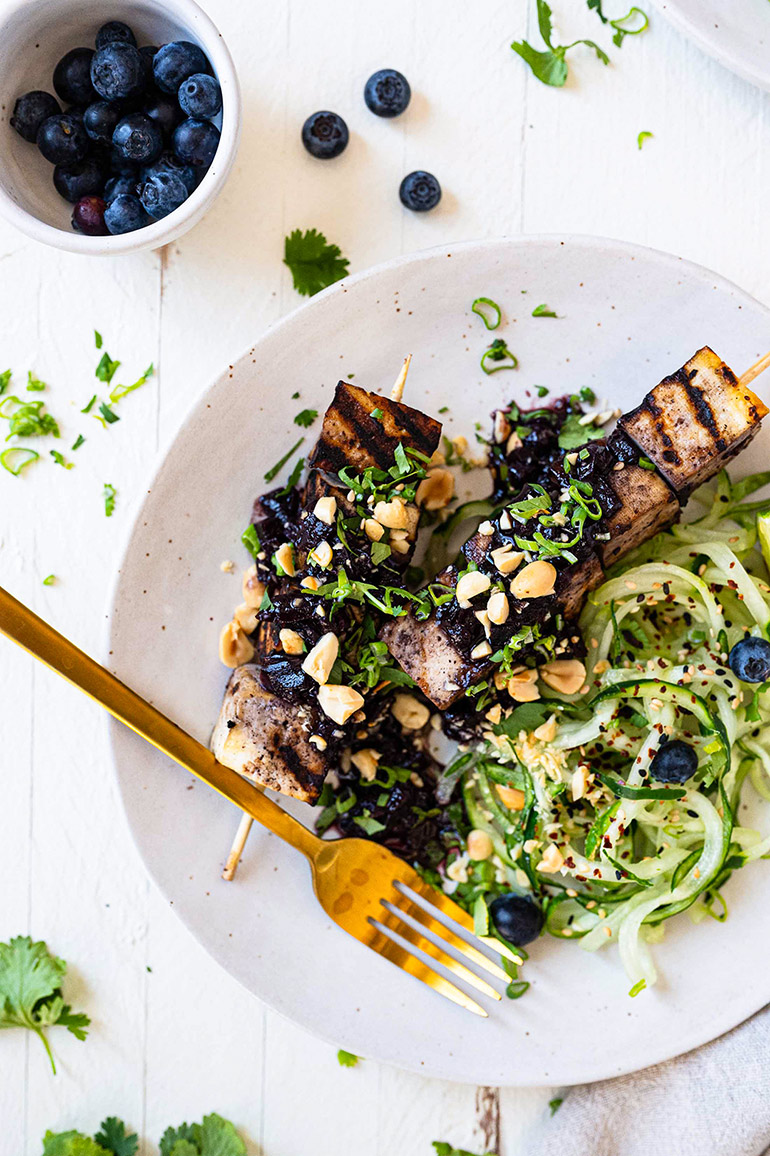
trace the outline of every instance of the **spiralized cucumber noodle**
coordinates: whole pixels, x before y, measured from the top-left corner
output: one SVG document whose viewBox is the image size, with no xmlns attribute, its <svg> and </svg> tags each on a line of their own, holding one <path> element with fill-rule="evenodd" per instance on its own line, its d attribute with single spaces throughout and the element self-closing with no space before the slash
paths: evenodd
<svg viewBox="0 0 770 1156">
<path fill-rule="evenodd" d="M 463 792 L 469 822 L 492 837 L 495 886 L 537 899 L 545 913 L 545 930 L 556 937 L 577 940 L 589 952 L 616 941 L 634 995 L 657 978 L 650 945 L 662 938 L 666 920 L 686 911 L 695 922 L 709 915 L 723 921 L 728 911 L 720 889 L 733 872 L 770 853 L 770 833 L 740 827 L 737 816 L 746 791 L 770 801 L 770 687 L 739 681 L 727 662 L 732 647 L 745 636 L 770 637 L 770 575 L 758 543 L 757 518 L 770 510 L 770 500 L 745 502 L 751 493 L 770 482 L 770 472 L 732 484 L 724 471 L 713 486 L 701 488 L 692 500 L 704 514 L 662 533 L 617 564 L 587 602 L 579 622 L 586 649 L 586 686 L 570 698 L 541 686 L 542 701 L 515 709 L 484 733 L 484 741 L 463 756 Z M 662 742 L 681 738 L 698 753 L 697 772 L 682 785 L 657 782 L 650 774 L 651 763 Z M 519 806 L 504 805 L 498 786 L 517 789 Z M 467 863 L 471 883 L 478 865 Z"/>
</svg>

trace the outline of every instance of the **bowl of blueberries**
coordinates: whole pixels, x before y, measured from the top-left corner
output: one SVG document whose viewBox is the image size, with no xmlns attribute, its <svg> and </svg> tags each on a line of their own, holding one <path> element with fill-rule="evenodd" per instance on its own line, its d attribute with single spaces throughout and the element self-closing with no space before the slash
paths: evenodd
<svg viewBox="0 0 770 1156">
<path fill-rule="evenodd" d="M 0 28 L 0 212 L 28 236 L 72 253 L 109 254 L 161 247 L 190 229 L 204 214 L 224 184 L 236 155 L 241 123 L 240 91 L 232 59 L 218 30 L 193 0 L 120 0 L 112 11 L 100 0 L 19 0 Z"/>
</svg>

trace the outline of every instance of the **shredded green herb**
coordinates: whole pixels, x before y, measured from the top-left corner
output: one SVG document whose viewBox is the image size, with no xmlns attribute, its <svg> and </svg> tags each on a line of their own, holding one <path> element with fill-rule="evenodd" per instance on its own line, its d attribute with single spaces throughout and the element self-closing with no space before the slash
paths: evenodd
<svg viewBox="0 0 770 1156">
<path fill-rule="evenodd" d="M 286 463 L 304 441 L 304 437 L 300 437 L 287 453 L 273 466 L 264 474 L 264 479 L 269 482 L 274 479 Z"/>
<path fill-rule="evenodd" d="M 46 383 L 35 376 L 32 371 L 28 371 L 28 379 L 26 389 L 31 392 L 40 392 L 45 391 L 47 387 Z"/>
<path fill-rule="evenodd" d="M 547 304 L 539 304 L 532 312 L 532 317 L 541 317 L 556 318 L 557 314 L 548 308 Z"/>
<path fill-rule="evenodd" d="M 637 145 L 639 150 L 641 150 L 646 140 L 652 139 L 654 134 L 649 131 L 641 131 L 637 137 Z"/>
<path fill-rule="evenodd" d="M 82 435 L 78 435 L 77 439 L 73 444 L 71 448 L 74 451 L 78 449 L 84 443 L 86 439 Z"/>
<path fill-rule="evenodd" d="M 109 400 L 113 403 L 117 403 L 129 394 L 142 387 L 150 377 L 154 375 L 154 365 L 151 363 L 143 373 L 133 384 L 127 385 L 117 385 L 109 392 Z"/>
<path fill-rule="evenodd" d="M 114 486 L 105 482 L 103 489 L 104 507 L 106 516 L 111 517 L 114 511 L 116 502 L 116 490 Z"/>
<path fill-rule="evenodd" d="M 50 450 L 49 452 L 55 463 L 68 470 L 74 468 L 74 463 L 67 463 L 63 455 L 58 450 Z"/>
<path fill-rule="evenodd" d="M 538 27 L 545 46 L 544 50 L 536 49 L 526 41 L 512 43 L 511 48 L 528 64 L 536 78 L 546 85 L 558 87 L 564 86 L 568 77 L 567 52 L 578 45 L 585 45 L 594 51 L 598 59 L 605 65 L 609 64 L 609 56 L 592 40 L 581 39 L 566 45 L 553 45 L 552 40 L 552 11 L 546 0 L 537 0 Z"/>
<path fill-rule="evenodd" d="M 97 394 L 94 394 L 83 409 L 82 408 L 81 413 L 88 414 L 97 400 Z"/>
</svg>

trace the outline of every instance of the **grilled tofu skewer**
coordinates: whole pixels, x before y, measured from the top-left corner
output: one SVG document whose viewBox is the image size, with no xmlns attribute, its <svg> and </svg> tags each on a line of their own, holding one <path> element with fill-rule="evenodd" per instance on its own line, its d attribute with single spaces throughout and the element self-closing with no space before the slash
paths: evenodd
<svg viewBox="0 0 770 1156">
<path fill-rule="evenodd" d="M 511 513 L 526 506 L 526 501 L 510 504 L 462 549 L 467 561 L 476 565 L 481 573 L 465 574 L 455 566 L 438 577 L 449 589 L 456 588 L 456 604 L 440 608 L 427 622 L 417 623 L 411 615 L 385 623 L 381 636 L 395 658 L 439 709 L 446 709 L 494 670 L 490 655 L 518 637 L 522 647 L 534 644 L 562 619 L 565 623 L 579 614 L 585 595 L 603 580 L 603 570 L 677 519 L 692 490 L 713 476 L 755 436 L 768 407 L 742 383 L 711 349 L 703 347 L 679 371 L 656 386 L 633 411 L 621 417 L 606 446 L 608 457 L 601 512 L 606 530 L 595 538 L 593 548 L 573 556 L 568 567 L 557 556 L 532 560 L 532 553 L 518 548 L 522 540 L 511 523 Z M 530 639 L 521 640 L 521 628 L 529 624 L 537 628 Z M 541 580 L 549 565 L 554 572 L 552 587 Z M 527 574 L 537 567 L 541 581 L 527 584 Z M 484 639 L 474 621 L 484 624 L 488 640 Z M 769 359 L 761 359 L 756 368 L 766 367 Z M 524 526 L 522 537 L 531 541 L 531 535 Z M 463 598 L 463 590 L 473 590 L 470 599 Z M 576 464 L 579 454 L 566 455 Z"/>
</svg>

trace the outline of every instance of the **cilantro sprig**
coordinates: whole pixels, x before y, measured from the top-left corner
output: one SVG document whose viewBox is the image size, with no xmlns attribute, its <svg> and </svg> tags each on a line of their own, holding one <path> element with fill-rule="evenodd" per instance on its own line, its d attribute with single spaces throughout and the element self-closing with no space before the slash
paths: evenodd
<svg viewBox="0 0 770 1156">
<path fill-rule="evenodd" d="M 55 1075 L 56 1067 L 47 1036 L 47 1028 L 56 1025 L 64 1027 L 79 1040 L 85 1040 L 90 1019 L 83 1013 L 73 1013 L 71 1007 L 64 1002 L 61 989 L 67 966 L 63 960 L 50 954 L 44 941 L 33 942 L 29 936 L 19 936 L 6 943 L 0 943 L 0 1028 L 24 1027 L 38 1035 L 44 1046 Z"/>
<path fill-rule="evenodd" d="M 510 47 L 527 63 L 538 80 L 547 85 L 561 88 L 566 82 L 568 75 L 567 52 L 579 45 L 583 45 L 593 50 L 600 61 L 605 65 L 609 64 L 609 57 L 600 46 L 590 39 L 579 39 L 566 45 L 553 45 L 552 11 L 546 0 L 537 0 L 538 27 L 545 46 L 544 50 L 538 50 L 526 41 L 514 41 Z"/>
<path fill-rule="evenodd" d="M 215 1113 L 204 1117 L 201 1123 L 187 1124 L 167 1128 L 160 1141 L 160 1156 L 246 1156 L 246 1146 L 231 1122 Z M 60 1133 L 46 1132 L 43 1141 L 43 1156 L 135 1156 L 139 1148 L 138 1135 L 127 1132 L 124 1122 L 117 1117 L 107 1117 L 93 1138 L 74 1130 Z"/>
<path fill-rule="evenodd" d="M 296 229 L 285 238 L 284 253 L 284 263 L 291 271 L 294 289 L 303 296 L 311 296 L 347 276 L 349 263 L 336 244 L 329 243 L 324 235 L 315 229 L 303 231 Z"/>
</svg>

